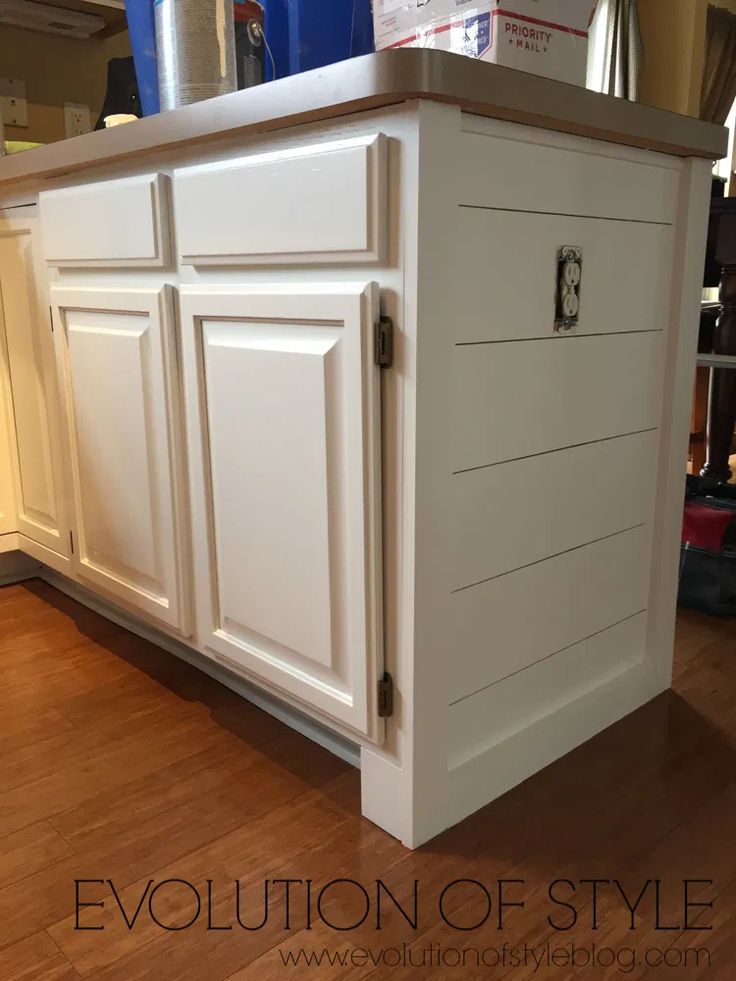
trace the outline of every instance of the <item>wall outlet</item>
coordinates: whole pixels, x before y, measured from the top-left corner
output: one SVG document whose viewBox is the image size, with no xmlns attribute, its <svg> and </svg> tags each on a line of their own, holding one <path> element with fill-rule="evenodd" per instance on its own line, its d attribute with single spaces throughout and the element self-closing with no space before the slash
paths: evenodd
<svg viewBox="0 0 736 981">
<path fill-rule="evenodd" d="M 25 82 L 19 79 L 11 78 L 0 78 L 0 116 L 4 125 L 28 127 L 26 93 Z"/>
<path fill-rule="evenodd" d="M 557 264 L 558 284 L 556 301 L 555 322 L 555 332 L 562 334 L 574 333 L 578 324 L 580 308 L 580 292 L 582 272 L 582 249 L 578 247 L 563 246 L 558 250 Z"/>
<path fill-rule="evenodd" d="M 64 106 L 65 116 L 65 130 L 67 138 L 82 135 L 91 131 L 90 109 L 88 105 L 65 102 Z"/>
</svg>

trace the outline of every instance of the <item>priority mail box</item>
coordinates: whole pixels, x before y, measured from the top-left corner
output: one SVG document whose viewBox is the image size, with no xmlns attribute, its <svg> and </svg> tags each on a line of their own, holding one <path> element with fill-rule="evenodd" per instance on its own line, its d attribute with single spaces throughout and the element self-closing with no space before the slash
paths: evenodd
<svg viewBox="0 0 736 981">
<path fill-rule="evenodd" d="M 589 23 L 596 0 L 373 0 L 376 50 L 404 46 L 431 47 L 580 85 L 585 85 Z"/>
</svg>

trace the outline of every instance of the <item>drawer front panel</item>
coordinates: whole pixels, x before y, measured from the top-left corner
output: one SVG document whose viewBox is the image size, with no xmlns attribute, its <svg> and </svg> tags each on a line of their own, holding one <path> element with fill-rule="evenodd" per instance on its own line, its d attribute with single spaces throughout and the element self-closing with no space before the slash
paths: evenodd
<svg viewBox="0 0 736 981">
<path fill-rule="evenodd" d="M 547 340 L 459 346 L 454 349 L 455 384 L 453 438 L 453 471 L 460 471 L 658 427 L 661 421 L 663 332 L 583 337 L 555 337 Z"/>
<path fill-rule="evenodd" d="M 619 534 L 478 585 L 454 592 L 451 597 L 452 621 L 460 655 L 454 662 L 449 702 L 453 702 L 524 669 L 646 609 L 647 605 L 651 548 L 651 529 L 645 526 Z"/>
<path fill-rule="evenodd" d="M 168 231 L 165 227 L 163 177 L 153 174 L 44 192 L 39 195 L 40 209 L 47 262 L 52 265 L 86 267 L 118 266 L 133 267 L 162 267 L 169 262 Z"/>
<path fill-rule="evenodd" d="M 513 340 L 550 337 L 554 333 L 557 256 L 561 246 L 582 247 L 583 265 L 577 334 L 598 334 L 661 329 L 667 311 L 673 252 L 673 231 L 671 226 L 470 208 L 459 209 L 460 231 L 464 245 L 462 262 L 457 264 L 455 286 L 462 315 L 455 320 L 457 342 Z"/>
<path fill-rule="evenodd" d="M 174 175 L 178 246 L 185 264 L 250 264 L 262 262 L 377 261 L 382 257 L 385 232 L 385 139 L 380 134 L 348 140 L 263 154 L 227 162 L 179 169 Z"/>
<path fill-rule="evenodd" d="M 453 475 L 454 509 L 452 588 L 457 589 L 495 577 L 568 550 L 650 521 L 653 512 L 659 436 L 656 430 L 558 451 L 540 458 L 533 457 Z"/>
<path fill-rule="evenodd" d="M 489 121 L 483 132 L 464 132 L 458 157 L 460 168 L 458 178 L 462 204 L 515 210 L 669 223 L 674 222 L 681 165 L 670 158 L 643 151 L 633 159 L 632 151 L 608 144 L 594 144 L 602 152 L 591 152 L 591 142 L 580 138 L 549 133 L 500 121 Z"/>
</svg>

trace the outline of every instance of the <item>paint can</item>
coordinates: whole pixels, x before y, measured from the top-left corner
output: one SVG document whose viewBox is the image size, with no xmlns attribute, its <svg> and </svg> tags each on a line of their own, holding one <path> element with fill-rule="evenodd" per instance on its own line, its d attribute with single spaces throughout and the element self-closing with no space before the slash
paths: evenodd
<svg viewBox="0 0 736 981">
<path fill-rule="evenodd" d="M 159 89 L 161 110 L 165 111 L 235 91 L 237 83 L 233 0 L 154 0 Z"/>
<path fill-rule="evenodd" d="M 234 0 L 234 18 L 237 76 L 237 89 L 245 89 L 262 83 L 264 79 L 265 52 L 266 50 L 264 29 L 265 15 L 263 4 L 257 0 Z"/>
</svg>

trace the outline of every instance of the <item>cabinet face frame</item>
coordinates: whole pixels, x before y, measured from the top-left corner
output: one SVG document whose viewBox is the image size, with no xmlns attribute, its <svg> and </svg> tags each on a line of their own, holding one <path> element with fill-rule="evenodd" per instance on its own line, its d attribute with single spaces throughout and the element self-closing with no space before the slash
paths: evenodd
<svg viewBox="0 0 736 981">
<path fill-rule="evenodd" d="M 14 482 L 14 456 L 11 440 L 11 418 L 9 410 L 11 399 L 9 389 L 10 383 L 1 343 L 0 345 L 0 535 L 6 534 L 17 531 L 17 524 Z"/>
<path fill-rule="evenodd" d="M 147 289 L 103 288 L 79 288 L 54 285 L 51 290 L 58 363 L 67 423 L 73 503 L 74 548 L 71 565 L 77 577 L 106 593 L 126 607 L 147 615 L 188 637 L 191 633 L 189 591 L 189 541 L 186 520 L 186 490 L 178 361 L 174 331 L 173 294 L 170 286 Z M 114 555 L 106 569 L 102 554 L 96 561 L 90 553 L 80 457 L 79 420 L 75 405 L 69 334 L 70 316 L 75 313 L 81 322 L 80 333 L 138 340 L 138 376 L 130 379 L 139 385 L 144 399 L 141 408 L 145 429 L 140 438 L 147 450 L 146 475 L 149 481 L 149 515 L 160 578 L 153 583 L 161 589 L 149 588 L 114 566 Z M 135 317 L 140 319 L 140 333 L 130 327 Z M 99 327 L 88 322 L 97 314 L 100 318 Z"/>
<path fill-rule="evenodd" d="M 16 238 L 29 243 L 28 262 L 24 270 L 30 321 L 25 327 L 39 386 L 39 420 L 45 432 L 46 449 L 36 446 L 34 455 L 45 472 L 44 479 L 54 513 L 47 515 L 48 520 L 35 518 L 24 488 L 24 452 L 21 446 L 21 427 L 14 389 L 12 350 L 8 338 L 7 304 L 2 300 L 2 284 L 0 280 L 0 358 L 7 382 L 5 400 L 14 484 L 17 530 L 29 540 L 30 547 L 39 546 L 38 557 L 60 571 L 68 571 L 70 549 L 65 452 L 61 406 L 52 332 L 37 208 L 31 205 L 9 216 L 7 212 L 0 212 L 0 240 Z"/>
<path fill-rule="evenodd" d="M 373 361 L 373 327 L 378 314 L 378 289 L 375 283 L 268 285 L 237 288 L 182 287 L 180 298 L 192 513 L 194 570 L 199 645 L 209 656 L 255 679 L 270 690 L 372 742 L 383 742 L 385 726 L 377 711 L 377 683 L 383 669 L 382 545 L 380 439 L 380 370 Z M 257 560 L 244 557 L 244 580 L 266 590 L 265 604 L 271 611 L 250 608 L 255 618 L 278 628 L 271 634 L 229 616 L 223 602 L 248 604 L 248 593 L 219 580 L 222 567 L 236 568 L 233 555 L 218 554 L 216 497 L 223 511 L 237 508 L 229 488 L 216 487 L 218 472 L 228 471 L 232 480 L 245 462 L 233 463 L 220 451 L 231 421 L 223 413 L 222 390 L 234 380 L 228 376 L 228 346 L 242 361 L 233 371 L 252 371 L 264 378 L 285 380 L 275 401 L 286 413 L 275 425 L 285 436 L 279 456 L 257 426 L 244 435 L 244 443 L 259 455 L 257 473 L 277 473 L 292 460 L 284 447 L 303 424 L 310 479 L 295 466 L 287 487 L 313 499 L 306 512 L 312 518 L 301 532 L 283 479 L 274 478 L 274 501 L 280 499 L 286 512 L 283 525 L 300 536 L 305 552 L 317 541 L 321 557 L 313 562 L 325 590 L 305 584 L 305 593 L 323 598 L 316 611 L 298 592 L 299 578 L 290 580 L 283 608 L 273 598 L 278 580 L 259 582 Z M 299 637 L 307 637 L 309 623 L 341 622 L 346 628 L 327 650 L 313 642 L 299 650 L 283 640 L 292 625 L 283 611 L 293 611 Z M 271 556 L 267 533 L 244 521 L 240 537 L 256 539 L 253 555 Z M 341 491 L 314 462 L 322 453 L 331 476 L 337 464 L 343 469 Z M 208 398 L 208 356 L 211 372 L 219 371 L 220 384 Z M 337 513 L 345 515 L 350 532 L 340 538 Z M 265 477 L 249 500 L 263 499 Z M 295 369 L 300 382 L 291 390 L 286 380 Z M 321 425 L 312 429 L 302 418 L 318 419 L 321 411 Z M 285 533 L 279 528 L 272 534 L 283 542 Z M 277 509 L 263 520 L 278 521 Z M 226 355 L 211 354 L 218 344 Z M 328 530 L 320 540 L 316 527 Z"/>
</svg>

